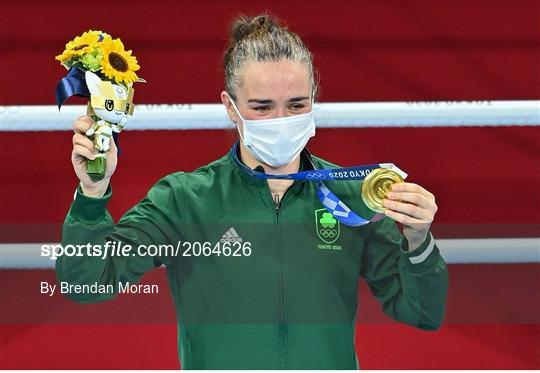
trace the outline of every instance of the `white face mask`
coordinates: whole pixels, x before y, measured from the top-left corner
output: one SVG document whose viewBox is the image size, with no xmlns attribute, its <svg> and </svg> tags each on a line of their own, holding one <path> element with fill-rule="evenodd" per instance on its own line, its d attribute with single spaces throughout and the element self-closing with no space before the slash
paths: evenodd
<svg viewBox="0 0 540 373">
<path fill-rule="evenodd" d="M 315 123 L 313 117 L 313 109 L 308 113 L 289 116 L 285 117 L 255 120 L 247 120 L 242 117 L 232 98 L 228 95 L 235 110 L 242 121 L 243 125 L 243 136 L 238 126 L 237 127 L 240 136 L 245 146 L 253 155 L 259 161 L 274 167 L 284 166 L 290 163 L 298 156 L 305 146 L 310 138 L 315 135 Z"/>
</svg>

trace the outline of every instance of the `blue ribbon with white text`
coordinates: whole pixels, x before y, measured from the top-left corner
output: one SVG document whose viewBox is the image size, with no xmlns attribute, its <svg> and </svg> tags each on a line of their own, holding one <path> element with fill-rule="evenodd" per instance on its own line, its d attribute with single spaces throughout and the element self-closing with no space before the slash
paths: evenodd
<svg viewBox="0 0 540 373">
<path fill-rule="evenodd" d="M 390 169 L 398 173 L 404 178 L 408 175 L 392 163 L 385 163 L 330 169 L 325 169 L 302 171 L 297 173 L 274 175 L 253 170 L 241 162 L 237 157 L 237 151 L 238 142 L 233 147 L 232 151 L 235 159 L 240 166 L 253 177 L 259 179 L 275 179 L 302 180 L 316 182 L 317 188 L 317 196 L 325 208 L 338 220 L 346 225 L 356 227 L 380 220 L 386 216 L 382 213 L 377 213 L 370 219 L 362 218 L 353 211 L 330 190 L 322 181 L 329 181 L 362 180 L 369 175 L 370 172 L 378 168 L 385 168 Z"/>
</svg>

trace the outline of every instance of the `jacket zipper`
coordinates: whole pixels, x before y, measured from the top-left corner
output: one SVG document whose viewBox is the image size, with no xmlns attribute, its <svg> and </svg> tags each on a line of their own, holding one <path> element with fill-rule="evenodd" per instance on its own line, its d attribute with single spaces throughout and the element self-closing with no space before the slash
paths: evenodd
<svg viewBox="0 0 540 373">
<path fill-rule="evenodd" d="M 278 253 L 279 268 L 279 272 L 281 292 L 281 318 L 280 322 L 279 329 L 281 344 L 282 353 L 281 358 L 281 367 L 286 369 L 286 344 L 285 337 L 286 339 L 285 322 L 285 304 L 283 272 L 283 259 L 282 248 L 280 244 L 279 223 L 279 211 L 281 203 L 278 193 L 274 197 L 274 204 L 276 216 L 276 241 Z"/>
<path fill-rule="evenodd" d="M 281 201 L 278 194 L 274 195 L 273 196 L 267 183 L 266 184 L 271 198 L 272 198 L 274 206 L 276 219 L 276 241 L 278 253 L 280 285 L 281 287 L 281 317 L 279 329 L 282 350 L 281 363 L 281 368 L 286 368 L 287 355 L 286 352 L 286 336 L 285 309 L 284 281 L 283 278 L 283 252 L 280 244 L 279 223 L 279 213 L 281 205 L 288 191 L 297 185 L 291 185 L 284 193 Z"/>
</svg>

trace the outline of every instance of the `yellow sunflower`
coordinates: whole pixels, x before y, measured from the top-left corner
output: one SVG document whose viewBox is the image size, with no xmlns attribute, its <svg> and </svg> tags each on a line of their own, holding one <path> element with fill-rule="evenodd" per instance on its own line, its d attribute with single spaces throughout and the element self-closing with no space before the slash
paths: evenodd
<svg viewBox="0 0 540 373">
<path fill-rule="evenodd" d="M 73 57 L 82 56 L 87 53 L 91 52 L 98 46 L 100 42 L 99 38 L 102 33 L 99 31 L 90 30 L 78 36 L 73 40 L 67 43 L 64 52 L 60 55 L 56 56 L 55 59 L 63 63 L 73 58 Z"/>
<path fill-rule="evenodd" d="M 102 72 L 106 77 L 119 83 L 131 84 L 139 79 L 135 71 L 140 70 L 136 57 L 131 55 L 132 51 L 125 51 L 124 46 L 120 39 L 105 38 L 102 43 L 101 46 L 103 54 L 101 63 L 102 67 Z"/>
</svg>

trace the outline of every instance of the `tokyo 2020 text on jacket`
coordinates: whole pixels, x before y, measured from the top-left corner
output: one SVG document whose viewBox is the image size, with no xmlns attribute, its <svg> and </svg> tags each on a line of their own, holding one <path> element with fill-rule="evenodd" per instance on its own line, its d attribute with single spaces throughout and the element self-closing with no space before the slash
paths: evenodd
<svg viewBox="0 0 540 373">
<path fill-rule="evenodd" d="M 101 199 L 83 195 L 79 187 L 63 226 L 63 244 L 103 244 L 108 241 L 144 248 L 153 244 L 181 248 L 175 252 L 151 256 L 137 250 L 126 256 L 60 256 L 56 263 L 57 280 L 73 285 L 96 284 L 112 285 L 117 293 L 120 283 L 137 283 L 144 273 L 165 264 L 178 322 L 178 351 L 183 369 L 359 369 L 359 365 L 355 351 L 354 338 L 357 315 L 358 279 L 364 278 L 386 314 L 398 321 L 426 330 L 438 330 L 444 318 L 448 285 L 447 267 L 430 232 L 422 245 L 411 252 L 395 221 L 387 218 L 356 228 L 343 225 L 326 211 L 317 197 L 315 183 L 296 180 L 276 206 L 265 180 L 252 178 L 239 164 L 237 142 L 225 156 L 192 172 L 176 172 L 161 179 L 152 187 L 145 198 L 131 209 L 115 224 L 106 207 L 112 193 L 111 187 Z M 360 216 L 367 217 L 374 215 L 361 200 L 359 193 L 361 181 L 331 182 L 325 184 Z M 308 153 L 305 148 L 301 155 L 301 170 L 331 168 L 337 166 Z M 97 302 L 114 298 L 114 293 L 73 293 L 66 296 L 80 303 Z"/>
</svg>

